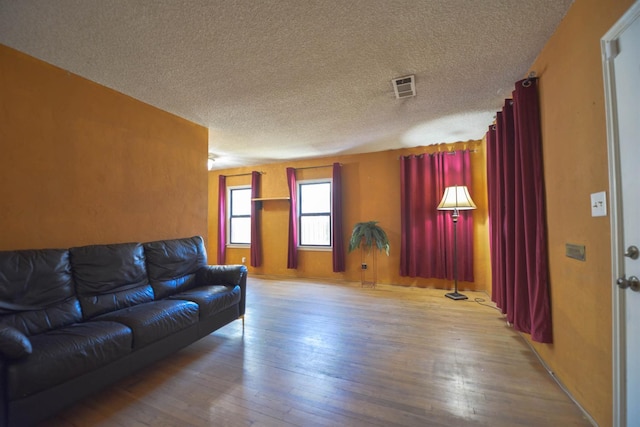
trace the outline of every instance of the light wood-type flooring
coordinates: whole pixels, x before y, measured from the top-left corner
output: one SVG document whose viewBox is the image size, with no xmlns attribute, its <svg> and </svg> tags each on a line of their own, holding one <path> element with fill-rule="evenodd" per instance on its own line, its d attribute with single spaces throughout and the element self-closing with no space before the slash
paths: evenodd
<svg viewBox="0 0 640 427">
<path fill-rule="evenodd" d="M 344 284 L 304 280 L 273 280 L 249 276 L 245 328 L 238 320 L 158 363 L 78 403 L 47 422 L 47 426 L 445 426 L 591 426 L 588 420 L 545 370 L 522 337 L 511 329 L 497 310 L 474 301 L 475 297 L 489 299 L 484 293 L 468 292 L 469 301 L 454 301 L 444 297 L 445 291 L 439 290 L 380 285 L 374 289 L 361 287 L 356 283 Z"/>
</svg>

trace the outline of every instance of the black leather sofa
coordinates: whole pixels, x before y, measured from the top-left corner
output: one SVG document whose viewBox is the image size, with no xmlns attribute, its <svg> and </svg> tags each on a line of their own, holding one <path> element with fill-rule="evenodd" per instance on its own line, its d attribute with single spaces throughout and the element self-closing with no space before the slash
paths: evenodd
<svg viewBox="0 0 640 427">
<path fill-rule="evenodd" d="M 187 238 L 152 242 L 98 245 L 61 249 L 6 251 L 0 253 L 0 426 L 28 426 L 49 417 L 66 406 L 186 346 L 245 314 L 247 269 L 244 265 L 208 266 L 202 237 Z"/>
</svg>

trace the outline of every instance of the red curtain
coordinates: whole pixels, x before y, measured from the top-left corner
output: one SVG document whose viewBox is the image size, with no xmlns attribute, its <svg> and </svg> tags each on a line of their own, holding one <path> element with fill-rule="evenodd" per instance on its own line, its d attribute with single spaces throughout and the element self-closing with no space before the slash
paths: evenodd
<svg viewBox="0 0 640 427">
<path fill-rule="evenodd" d="M 286 170 L 290 201 L 289 224 L 288 251 L 287 268 L 296 270 L 298 262 L 298 255 L 297 251 L 298 243 L 298 233 L 297 212 L 298 208 L 297 199 L 297 188 L 295 168 L 288 167 Z"/>
<path fill-rule="evenodd" d="M 346 271 L 345 264 L 345 256 L 343 232 L 342 217 L 342 188 L 341 165 L 340 163 L 333 163 L 332 208 L 332 232 L 333 236 L 332 249 L 333 272 L 342 272 Z"/>
<path fill-rule="evenodd" d="M 536 79 L 526 79 L 516 83 L 512 101 L 508 100 L 496 119 L 496 125 L 490 128 L 487 134 L 487 159 L 490 226 L 491 260 L 493 274 L 492 287 L 492 299 L 501 309 L 515 329 L 530 334 L 534 341 L 552 343 L 552 328 L 549 291 L 545 196 L 542 156 L 539 105 Z"/>
<path fill-rule="evenodd" d="M 253 267 L 260 267 L 262 262 L 262 257 L 261 226 L 261 201 L 257 201 L 251 203 L 251 233 L 250 256 L 250 265 Z M 252 178 L 251 185 L 251 199 L 260 198 L 261 173 L 254 170 L 251 174 Z"/>
<path fill-rule="evenodd" d="M 226 177 L 220 174 L 219 179 L 218 208 L 218 240 L 217 244 L 218 248 L 217 261 L 219 265 L 225 264 L 226 248 Z"/>
<path fill-rule="evenodd" d="M 447 186 L 466 185 L 472 197 L 471 176 L 469 150 L 448 153 L 442 152 L 429 155 L 411 156 L 401 158 L 401 227 L 400 276 L 449 279 L 454 280 L 453 264 L 454 240 L 453 224 L 450 212 L 436 210 Z M 458 279 L 465 281 L 473 281 L 473 217 L 471 211 L 460 211 L 457 228 L 458 260 Z"/>
</svg>

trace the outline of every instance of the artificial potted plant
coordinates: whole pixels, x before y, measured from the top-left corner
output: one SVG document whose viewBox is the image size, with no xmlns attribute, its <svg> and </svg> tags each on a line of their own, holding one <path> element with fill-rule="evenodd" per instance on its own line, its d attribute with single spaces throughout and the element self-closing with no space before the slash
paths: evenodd
<svg viewBox="0 0 640 427">
<path fill-rule="evenodd" d="M 388 237 L 385 231 L 378 225 L 378 221 L 367 221 L 355 223 L 349 243 L 349 253 L 360 247 L 361 253 L 361 285 L 369 284 L 375 287 L 377 279 L 377 257 L 376 255 L 378 251 L 382 252 L 384 250 L 387 256 L 389 256 L 389 250 L 390 246 Z M 365 279 L 365 273 L 367 269 L 366 255 L 372 251 L 373 281 L 368 283 Z"/>
</svg>

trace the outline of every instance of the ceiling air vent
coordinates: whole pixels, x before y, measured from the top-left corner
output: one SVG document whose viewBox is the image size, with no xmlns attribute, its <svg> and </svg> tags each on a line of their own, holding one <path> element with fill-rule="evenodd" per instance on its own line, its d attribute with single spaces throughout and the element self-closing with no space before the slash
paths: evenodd
<svg viewBox="0 0 640 427">
<path fill-rule="evenodd" d="M 397 100 L 403 98 L 411 97 L 416 95 L 415 88 L 415 76 L 413 75 L 392 79 L 392 83 Z"/>
</svg>

